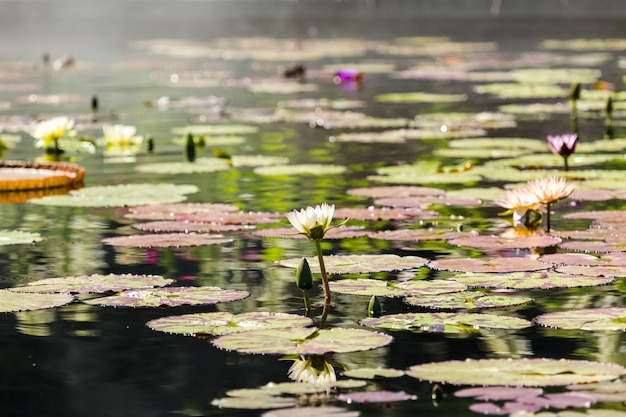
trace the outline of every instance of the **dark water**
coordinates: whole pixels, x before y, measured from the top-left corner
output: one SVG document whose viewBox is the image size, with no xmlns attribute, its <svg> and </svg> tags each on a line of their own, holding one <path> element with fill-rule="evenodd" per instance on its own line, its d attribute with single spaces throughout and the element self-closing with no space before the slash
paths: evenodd
<svg viewBox="0 0 626 417">
<path fill-rule="evenodd" d="M 219 351 L 206 340 L 160 334 L 144 326 L 152 318 L 198 311 L 262 311 L 301 312 L 301 300 L 290 273 L 272 264 L 276 260 L 312 254 L 310 242 L 262 240 L 246 234 L 237 235 L 232 245 L 220 247 L 145 250 L 113 248 L 99 242 L 104 237 L 132 233 L 121 209 L 53 208 L 21 204 L 0 205 L 0 228 L 39 231 L 47 240 L 37 245 L 0 246 L 0 283 L 6 287 L 45 277 L 100 273 L 160 274 L 184 283 L 248 290 L 252 295 L 249 299 L 208 308 L 157 310 L 99 308 L 77 303 L 55 309 L 0 316 L 0 416 L 258 416 L 260 411 L 219 410 L 210 403 L 230 389 L 259 387 L 271 381 L 286 382 L 289 363 L 273 357 L 244 355 Z M 0 1 L 0 63 L 22 60 L 34 66 L 46 51 L 54 58 L 67 53 L 81 63 L 93 65 L 90 70 L 45 74 L 34 70 L 26 81 L 38 83 L 44 93 L 70 93 L 99 96 L 104 121 L 114 113 L 156 137 L 158 155 L 140 156 L 139 162 L 177 160 L 179 150 L 169 144 L 169 128 L 189 124 L 189 115 L 182 111 L 159 112 L 142 104 L 165 95 L 225 95 L 234 106 L 274 105 L 279 98 L 246 95 L 239 90 L 208 88 L 198 91 L 166 89 L 146 81 L 146 69 L 116 70 L 112 64 L 153 58 L 130 46 L 131 41 L 158 38 L 206 40 L 227 36 L 263 36 L 281 38 L 346 38 L 390 40 L 399 36 L 448 36 L 455 41 L 495 41 L 500 52 L 516 54 L 537 49 L 537 42 L 545 38 L 624 37 L 626 30 L 620 1 L 606 2 L 604 7 L 593 7 L 592 2 L 543 2 L 541 8 L 525 8 L 504 0 L 499 17 L 491 16 L 491 1 L 475 2 L 473 8 L 458 2 L 397 2 L 387 1 L 287 2 L 263 1 L 212 2 L 118 1 L 114 2 L 44 1 Z M 199 185 L 202 192 L 188 196 L 191 202 L 230 202 L 248 210 L 286 211 L 323 201 L 360 207 L 364 202 L 344 195 L 347 188 L 370 185 L 364 178 L 378 166 L 411 162 L 430 154 L 434 145 L 413 140 L 404 145 L 329 143 L 326 131 L 298 125 L 269 125 L 246 138 L 245 153 L 274 151 L 294 163 L 317 162 L 347 164 L 352 170 L 339 178 L 261 178 L 247 170 L 198 175 L 140 177 L 130 164 L 104 164 L 100 155 L 80 156 L 77 162 L 87 167 L 86 185 L 160 181 Z M 537 357 L 597 360 L 626 365 L 623 335 L 549 330 L 534 327 L 518 332 L 485 332 L 462 337 L 396 332 L 391 346 L 337 357 L 351 367 L 380 366 L 402 369 L 424 362 L 487 357 Z M 451 387 L 443 387 L 448 398 L 435 406 L 430 400 L 430 384 L 404 377 L 372 383 L 371 388 L 405 391 L 418 396 L 417 401 L 381 406 L 350 406 L 365 416 L 470 415 L 466 401 L 450 399 Z M 623 284 L 605 288 L 523 292 L 536 299 L 535 304 L 506 311 L 530 319 L 542 313 L 563 308 L 623 305 Z M 318 96 L 372 100 L 376 93 L 422 89 L 436 92 L 467 89 L 467 85 L 444 85 L 426 81 L 398 81 L 374 74 L 362 91 L 343 91 L 325 84 Z M 432 258 L 447 252 L 420 244 L 404 246 L 358 238 L 352 243 L 326 243 L 326 253 L 394 253 Z M 364 315 L 367 299 L 338 295 L 328 324 L 351 325 Z M 516 129 L 498 131 L 497 135 L 537 137 L 567 128 L 569 119 L 565 116 L 540 124 L 523 121 Z M 89 112 L 87 101 L 58 105 L 16 105 L 3 115 Z M 185 67 L 233 70 L 239 77 L 254 74 L 252 62 L 184 61 Z M 434 109 L 418 105 L 383 107 L 372 104 L 367 111 L 375 115 L 412 117 L 416 112 Z M 474 96 L 462 110 L 448 104 L 444 110 L 491 111 L 502 101 Z M 32 159 L 38 156 L 27 137 L 5 156 L 9 159 Z M 603 76 L 622 90 L 621 70 L 616 65 L 620 50 L 603 70 Z M 409 310 L 400 301 L 386 301 L 383 308 L 389 313 Z M 14 101 L 25 93 L 2 91 L 0 101 Z M 600 132 L 600 121 L 581 121 L 581 128 Z M 163 61 L 163 71 L 173 71 L 177 60 Z"/>
</svg>

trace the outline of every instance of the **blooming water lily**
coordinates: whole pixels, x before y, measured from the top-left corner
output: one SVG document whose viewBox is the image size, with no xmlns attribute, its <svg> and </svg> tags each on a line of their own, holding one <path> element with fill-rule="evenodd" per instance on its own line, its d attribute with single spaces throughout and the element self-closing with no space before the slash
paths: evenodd
<svg viewBox="0 0 626 417">
<path fill-rule="evenodd" d="M 75 123 L 74 119 L 64 116 L 59 116 L 37 122 L 29 133 L 37 140 L 35 143 L 35 147 L 45 149 L 47 153 L 51 153 L 58 154 L 62 153 L 59 144 L 59 140 L 65 136 L 73 136 L 77 133 L 73 129 Z"/>
<path fill-rule="evenodd" d="M 579 138 L 577 134 L 573 133 L 567 133 L 569 134 L 557 135 L 548 135 L 547 138 L 548 144 L 552 152 L 563 157 L 565 170 L 568 170 L 568 159 L 571 154 L 574 153 L 577 142 Z"/>
<path fill-rule="evenodd" d="M 102 127 L 104 139 L 106 146 L 105 153 L 111 155 L 132 155 L 139 153 L 144 142 L 144 137 L 136 135 L 136 127 L 132 126 L 117 124 L 113 125 L 107 124 Z"/>
<path fill-rule="evenodd" d="M 316 384 L 330 384 L 336 382 L 336 374 L 333 365 L 322 355 L 313 355 L 315 356 L 305 357 L 302 356 L 294 360 L 294 362 L 288 370 L 288 377 L 296 382 L 300 382 Z"/>
</svg>

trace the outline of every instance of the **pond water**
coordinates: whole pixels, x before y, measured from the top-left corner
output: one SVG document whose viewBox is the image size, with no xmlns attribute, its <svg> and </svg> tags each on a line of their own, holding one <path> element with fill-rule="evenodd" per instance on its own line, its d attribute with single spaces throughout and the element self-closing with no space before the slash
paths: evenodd
<svg viewBox="0 0 626 417">
<path fill-rule="evenodd" d="M 444 169 L 483 165 L 489 158 L 456 156 L 447 152 L 449 141 L 465 136 L 445 136 L 446 129 L 455 130 L 452 115 L 443 117 L 429 138 L 401 142 L 340 140 L 342 133 L 390 130 L 383 121 L 405 119 L 404 125 L 433 113 L 490 113 L 498 118 L 501 105 L 557 102 L 569 110 L 567 91 L 575 79 L 556 82 L 567 93 L 550 98 L 514 97 L 480 92 L 474 87 L 509 82 L 506 74 L 521 68 L 584 68 L 601 71 L 596 80 L 611 83 L 616 92 L 623 90 L 623 21 L 609 19 L 552 21 L 531 16 L 418 19 L 390 13 L 390 6 L 372 2 L 336 9 L 341 21 L 311 17 L 288 1 L 295 16 L 245 13 L 239 22 L 226 10 L 202 26 L 194 12 L 214 2 L 188 2 L 185 14 L 174 6 L 154 8 L 151 20 L 136 20 L 151 11 L 142 2 L 124 2 L 130 25 L 112 26 L 109 36 L 95 34 L 113 11 L 102 4 L 92 10 L 81 7 L 75 36 L 60 30 L 42 30 L 48 44 L 32 30 L 45 19 L 44 10 L 2 1 L 14 13 L 25 12 L 24 25 L 7 31 L 9 42 L 0 49 L 0 132 L 20 135 L 22 140 L 4 154 L 6 160 L 35 160 L 42 155 L 23 128 L 35 117 L 75 116 L 80 134 L 100 138 L 102 123 L 124 123 L 154 138 L 155 150 L 129 159 L 114 159 L 101 154 L 71 153 L 73 161 L 86 168 L 85 187 L 147 183 L 191 184 L 199 190 L 186 196 L 189 203 L 232 203 L 243 211 L 286 212 L 326 202 L 343 209 L 374 206 L 374 198 L 349 196 L 348 189 L 389 185 L 370 178 L 382 167 L 438 161 Z M 147 321 L 169 315 L 218 311 L 237 313 L 260 311 L 303 314 L 302 296 L 291 268 L 278 265 L 276 261 L 316 255 L 310 240 L 260 238 L 251 228 L 226 234 L 233 242 L 214 246 L 139 249 L 110 246 L 102 239 L 138 234 L 126 207 L 68 207 L 10 202 L 0 205 L 0 229 L 38 232 L 45 239 L 38 243 L 0 246 L 0 286 L 9 288 L 44 278 L 98 274 L 152 274 L 175 280 L 175 286 L 214 286 L 251 293 L 242 300 L 200 307 L 118 308 L 95 306 L 77 301 L 60 307 L 0 315 L 2 415 L 13 416 L 113 416 L 260 416 L 265 410 L 215 407 L 212 402 L 234 389 L 259 387 L 272 382 L 287 382 L 291 361 L 280 361 L 277 355 L 250 355 L 216 349 L 209 339 L 156 332 L 146 326 Z M 454 360 L 497 358 L 546 358 L 597 361 L 626 366 L 623 333 L 551 329 L 534 325 L 520 330 L 486 330 L 456 333 L 388 331 L 394 342 L 378 349 L 334 355 L 332 359 L 350 369 L 383 367 L 404 370 L 416 364 Z M 219 171 L 188 174 L 138 172 L 136 166 L 185 160 L 181 129 L 189 125 L 248 125 L 252 129 L 215 145 L 231 154 L 288 158 L 289 164 L 320 164 L 346 167 L 343 173 L 264 175 L 245 165 Z M 475 401 L 452 397 L 457 387 L 443 383 L 443 399 L 431 400 L 432 383 L 407 376 L 370 380 L 362 390 L 404 391 L 418 399 L 378 404 L 346 404 L 332 395 L 299 399 L 305 404 L 329 404 L 360 412 L 362 416 L 403 416 L 419 413 L 436 416 L 477 415 L 467 408 Z M 455 246 L 442 241 L 393 241 L 362 237 L 323 241 L 324 255 L 391 254 L 434 259 L 531 256 L 537 250 L 484 250 Z M 624 298 L 622 277 L 610 285 L 562 289 L 519 289 L 513 293 L 534 299 L 523 306 L 492 309 L 488 312 L 531 320 L 543 313 L 579 308 L 622 307 Z M 437 216 L 415 221 L 348 221 L 369 231 L 408 228 L 465 229 L 493 235 L 504 231 L 501 208 L 487 204 L 468 206 L 451 204 L 430 206 Z M 479 137 L 543 138 L 570 130 L 570 111 L 548 112 L 513 113 L 514 124 L 487 127 Z M 329 327 L 356 327 L 367 314 L 369 296 L 335 294 L 327 323 Z M 311 127 L 313 110 L 305 100 L 322 98 L 336 106 L 381 119 L 372 127 L 336 126 L 350 115 L 333 120 L 324 113 L 324 126 Z M 624 209 L 620 198 L 606 201 L 568 200 L 553 206 L 552 227 L 556 230 L 585 229 L 590 221 L 567 221 L 562 214 L 593 209 Z M 423 267 L 396 272 L 376 272 L 342 277 L 371 277 L 381 280 L 438 279 L 451 274 Z M 602 140 L 605 123 L 601 111 L 579 113 L 580 142 Z M 451 191 L 477 187 L 502 187 L 516 180 L 488 180 L 411 184 Z M 420 102 L 385 102 L 381 94 L 409 92 L 468 96 L 462 100 L 426 99 Z M 565 44 L 550 50 L 543 41 L 574 38 L 615 39 L 580 50 Z M 384 314 L 433 311 L 405 304 L 401 299 L 381 298 Z M 333 71 L 357 67 L 366 75 L 364 83 L 332 83 Z M 64 53 L 72 54 L 75 64 L 59 71 L 41 64 L 41 57 L 47 51 L 53 62 Z M 282 79 L 283 69 L 297 63 L 305 65 L 308 76 L 301 82 Z M 581 167 L 600 169 L 624 168 L 622 149 L 611 160 Z M 615 138 L 624 137 L 622 97 L 616 97 Z M 291 120 L 267 121 L 267 115 L 288 107 L 301 110 Z M 319 320 L 323 292 L 313 287 L 313 319 Z M 290 226 L 283 215 L 273 224 L 256 224 L 256 229 Z M 310 86 L 312 90 L 277 91 L 282 86 Z M 594 407 L 625 410 L 619 401 Z M 181 104 L 190 97 L 206 99 L 200 104 Z M 207 145 L 197 157 L 214 158 Z M 96 95 L 99 109 L 93 114 L 89 103 Z M 376 6 L 386 18 L 376 26 Z M 288 7 L 282 2 L 267 1 L 267 7 Z M 582 81 L 585 89 L 596 89 L 596 82 Z M 69 23 L 50 5 L 61 25 Z M 334 13 L 328 4 L 318 15 Z M 488 74 L 487 78 L 470 78 L 470 74 Z M 169 12 L 172 24 L 162 29 Z M 185 17 L 194 23 L 185 29 Z"/>
</svg>

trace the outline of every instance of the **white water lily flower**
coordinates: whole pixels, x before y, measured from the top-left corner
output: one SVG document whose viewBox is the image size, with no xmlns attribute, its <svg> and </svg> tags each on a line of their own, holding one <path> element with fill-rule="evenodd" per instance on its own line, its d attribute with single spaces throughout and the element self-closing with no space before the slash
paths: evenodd
<svg viewBox="0 0 626 417">
<path fill-rule="evenodd" d="M 30 133 L 37 141 L 34 147 L 48 149 L 52 148 L 58 150 L 58 140 L 65 136 L 71 136 L 75 134 L 73 128 L 75 123 L 74 119 L 64 116 L 60 116 L 38 122 L 33 127 Z"/>
<path fill-rule="evenodd" d="M 557 202 L 569 196 L 574 191 L 575 187 L 573 184 L 566 184 L 566 178 L 562 177 L 553 176 L 548 178 L 543 178 L 529 181 L 527 185 L 528 189 L 535 197 L 538 201 L 544 204 L 549 204 Z"/>
<path fill-rule="evenodd" d="M 300 359 L 295 359 L 288 372 L 288 377 L 296 382 L 300 382 L 316 384 L 330 384 L 336 382 L 336 374 L 333 366 L 326 359 L 323 355 L 316 355 L 308 358 L 301 357 Z"/>
<path fill-rule="evenodd" d="M 529 210 L 538 210 L 541 206 L 541 202 L 533 192 L 532 193 L 526 185 L 512 190 L 505 190 L 501 199 L 494 201 L 494 203 L 509 210 L 500 214 L 513 214 L 513 219 L 516 223 L 523 218 Z"/>
<path fill-rule="evenodd" d="M 114 125 L 104 125 L 102 129 L 106 146 L 105 153 L 111 155 L 133 155 L 140 152 L 144 141 L 144 137 L 136 135 L 136 127 L 126 125 L 116 124 Z"/>
<path fill-rule="evenodd" d="M 305 209 L 295 210 L 287 214 L 287 218 L 293 226 L 300 233 L 305 235 L 311 239 L 316 240 L 322 239 L 325 233 L 330 229 L 330 225 L 333 217 L 335 206 L 324 203 L 315 207 L 308 207 Z"/>
</svg>

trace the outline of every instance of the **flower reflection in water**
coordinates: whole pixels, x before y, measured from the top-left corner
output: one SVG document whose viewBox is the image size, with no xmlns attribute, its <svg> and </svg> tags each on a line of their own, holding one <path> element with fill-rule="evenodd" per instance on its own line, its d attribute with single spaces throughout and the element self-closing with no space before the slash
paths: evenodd
<svg viewBox="0 0 626 417">
<path fill-rule="evenodd" d="M 336 374 L 333 366 L 326 356 L 322 355 L 313 355 L 309 356 L 291 356 L 283 358 L 284 359 L 293 360 L 294 362 L 289 369 L 288 374 L 289 378 L 297 382 L 302 382 L 316 384 L 331 384 L 336 382 Z"/>
</svg>

